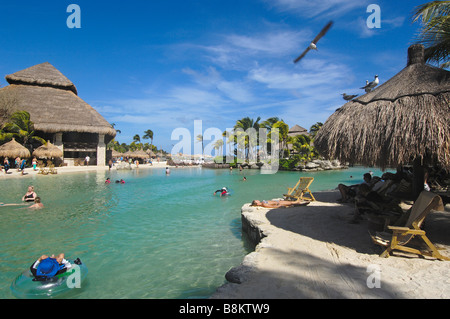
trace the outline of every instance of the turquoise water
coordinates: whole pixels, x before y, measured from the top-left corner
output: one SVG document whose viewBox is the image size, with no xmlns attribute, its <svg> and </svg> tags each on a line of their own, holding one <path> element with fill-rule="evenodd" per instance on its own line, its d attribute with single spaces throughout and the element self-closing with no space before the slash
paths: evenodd
<svg viewBox="0 0 450 319">
<path fill-rule="evenodd" d="M 74 289 L 64 298 L 207 298 L 221 285 L 225 282 L 224 275 L 231 267 L 239 265 L 251 248 L 241 236 L 240 207 L 254 199 L 269 199 L 279 197 L 290 187 L 294 186 L 300 176 L 312 176 L 316 178 L 311 187 L 312 191 L 335 189 L 338 183 L 354 184 L 362 181 L 362 175 L 370 169 L 364 168 L 352 168 L 347 170 L 310 173 L 280 172 L 274 175 L 262 175 L 256 170 L 235 171 L 194 168 L 171 169 L 171 175 L 166 177 L 164 169 L 141 169 L 130 171 L 94 172 L 45 176 L 35 176 L 0 181 L 1 201 L 5 203 L 18 203 L 29 185 L 33 185 L 45 206 L 42 210 L 32 211 L 19 207 L 0 207 L 0 298 L 12 298 L 9 287 L 13 279 L 42 254 L 55 254 L 63 252 L 70 258 L 79 257 L 89 267 L 89 277 L 80 289 Z M 213 196 L 213 192 L 224 186 L 230 187 L 233 195 L 228 197 Z M 126 184 L 104 184 L 106 177 L 110 177 L 112 181 L 123 178 Z M 381 175 L 380 171 L 372 169 L 376 175 Z M 247 176 L 247 182 L 242 181 L 243 176 Z"/>
</svg>

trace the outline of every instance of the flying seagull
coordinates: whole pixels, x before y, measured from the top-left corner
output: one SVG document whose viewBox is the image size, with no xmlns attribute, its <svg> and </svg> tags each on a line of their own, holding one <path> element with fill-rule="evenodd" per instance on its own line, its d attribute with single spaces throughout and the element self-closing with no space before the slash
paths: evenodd
<svg viewBox="0 0 450 319">
<path fill-rule="evenodd" d="M 348 95 L 345 93 L 342 94 L 344 100 L 349 101 L 353 99 L 359 95 Z"/>
<path fill-rule="evenodd" d="M 313 50 L 317 50 L 317 46 L 316 45 L 319 40 L 326 34 L 333 24 L 333 21 L 330 21 L 313 40 L 308 47 L 299 57 L 294 60 L 294 63 L 296 63 L 302 59 L 307 53 L 309 51 L 312 49 Z"/>
<path fill-rule="evenodd" d="M 369 92 L 375 87 L 379 84 L 379 80 L 378 75 L 375 75 L 375 77 L 374 81 L 370 82 L 369 84 L 367 80 L 366 79 L 366 84 L 363 88 L 362 86 L 361 89 L 366 89 L 364 90 L 368 93 Z"/>
</svg>

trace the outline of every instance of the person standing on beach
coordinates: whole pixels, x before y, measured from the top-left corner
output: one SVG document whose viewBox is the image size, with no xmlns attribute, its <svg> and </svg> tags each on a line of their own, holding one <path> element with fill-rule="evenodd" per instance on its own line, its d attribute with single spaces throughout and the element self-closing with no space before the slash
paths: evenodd
<svg viewBox="0 0 450 319">
<path fill-rule="evenodd" d="M 36 171 L 37 170 L 36 165 L 37 167 L 37 160 L 35 156 L 32 161 L 33 170 Z"/>
<path fill-rule="evenodd" d="M 10 168 L 10 164 L 7 156 L 4 160 L 4 166 L 5 174 L 7 174 L 7 173 Z"/>
<path fill-rule="evenodd" d="M 25 171 L 26 161 L 24 158 L 21 162 L 20 167 L 21 175 L 24 175 Z"/>
</svg>

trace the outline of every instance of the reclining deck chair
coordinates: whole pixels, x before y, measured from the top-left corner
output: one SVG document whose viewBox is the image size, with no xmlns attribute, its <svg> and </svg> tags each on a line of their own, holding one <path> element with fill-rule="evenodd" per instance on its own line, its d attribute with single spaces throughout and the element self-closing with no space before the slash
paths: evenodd
<svg viewBox="0 0 450 319">
<path fill-rule="evenodd" d="M 310 186 L 314 179 L 313 177 L 301 177 L 297 183 L 293 188 L 288 188 L 288 194 L 283 194 L 284 197 L 289 200 L 295 200 L 299 199 L 302 200 L 315 201 L 315 199 L 310 190 L 309 191 L 309 186 Z M 304 194 L 309 194 L 310 197 L 304 198 Z"/>
<path fill-rule="evenodd" d="M 442 260 L 450 260 L 450 258 L 444 256 L 439 253 L 438 250 L 428 238 L 425 231 L 420 229 L 423 222 L 429 213 L 433 210 L 438 210 L 442 211 L 444 209 L 441 197 L 431 192 L 423 191 L 421 193 L 411 208 L 410 215 L 404 227 L 388 226 L 388 228 L 394 233 L 390 234 L 377 232 L 376 235 L 371 235 L 372 239 L 374 243 L 382 246 L 387 247 L 379 257 L 388 257 L 393 250 L 398 250 L 424 256 L 430 256 Z M 421 250 L 405 246 L 416 236 L 420 237 L 426 245 L 429 250 Z"/>
</svg>

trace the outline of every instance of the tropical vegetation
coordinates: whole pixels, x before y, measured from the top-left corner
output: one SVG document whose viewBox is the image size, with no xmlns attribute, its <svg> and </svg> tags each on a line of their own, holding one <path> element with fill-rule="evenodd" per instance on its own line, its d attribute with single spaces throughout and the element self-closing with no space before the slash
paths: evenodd
<svg viewBox="0 0 450 319">
<path fill-rule="evenodd" d="M 273 141 L 278 140 L 278 147 L 279 151 L 278 155 L 280 168 L 291 169 L 298 165 L 319 157 L 319 155 L 313 145 L 314 136 L 323 124 L 319 122 L 311 126 L 309 133 L 305 134 L 295 135 L 289 134 L 289 126 L 281 119 L 277 117 L 271 117 L 261 122 L 261 117 L 254 119 L 249 117 L 245 117 L 237 120 L 232 130 L 223 132 L 223 136 L 226 140 L 219 139 L 215 142 L 214 147 L 219 155 L 215 159 L 216 162 L 230 162 L 225 160 L 225 156 L 222 156 L 225 143 L 229 145 L 228 154 L 231 153 L 234 158 L 234 162 L 230 163 L 231 166 L 236 166 L 243 162 L 257 162 L 262 159 L 260 157 L 262 147 L 267 147 L 266 150 L 269 155 L 273 155 L 271 147 Z M 265 132 L 267 139 L 267 145 L 259 145 L 258 142 L 261 139 L 260 132 Z M 250 130 L 254 130 L 255 134 L 249 134 Z M 244 154 L 244 156 L 238 156 L 238 154 Z M 203 141 L 198 137 L 199 141 Z"/>
<path fill-rule="evenodd" d="M 425 57 L 426 61 L 433 62 L 440 64 L 441 67 L 450 67 L 450 21 L 449 17 L 450 9 L 450 1 L 431 1 L 415 8 L 413 15 L 413 22 L 420 21 L 422 22 L 422 27 L 417 37 L 417 41 L 425 46 Z"/>
<path fill-rule="evenodd" d="M 17 142 L 23 145 L 30 150 L 47 142 L 44 139 L 36 135 L 35 136 L 35 132 L 33 123 L 30 119 L 30 114 L 25 111 L 18 111 L 11 114 L 6 122 L 1 126 L 0 131 L 0 143 L 5 143 L 12 140 L 13 137 Z"/>
</svg>

